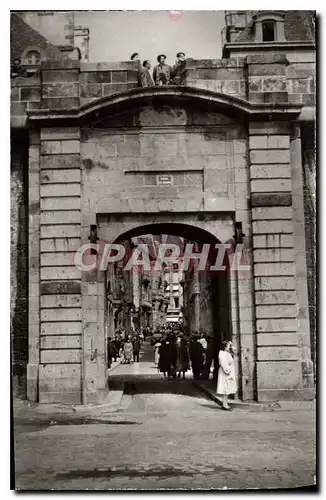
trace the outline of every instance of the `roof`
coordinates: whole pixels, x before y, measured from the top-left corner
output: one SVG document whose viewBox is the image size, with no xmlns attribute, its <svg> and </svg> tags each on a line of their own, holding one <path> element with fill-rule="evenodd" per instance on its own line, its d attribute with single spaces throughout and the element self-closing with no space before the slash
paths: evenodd
<svg viewBox="0 0 326 500">
<path fill-rule="evenodd" d="M 296 11 L 286 10 L 288 11 L 283 11 L 285 15 L 284 22 L 285 37 L 287 41 L 315 41 L 315 26 L 314 28 L 315 11 Z M 242 43 L 255 41 L 253 31 L 254 21 L 252 20 L 240 34 L 234 42 L 242 42 Z M 256 14 L 262 11 L 255 11 Z"/>
<path fill-rule="evenodd" d="M 25 22 L 18 13 L 11 13 L 10 38 L 11 61 L 15 58 L 21 58 L 25 50 L 29 47 L 37 47 L 43 50 L 48 58 L 53 59 L 60 59 L 62 56 L 60 49 L 54 45 L 42 35 Z"/>
</svg>

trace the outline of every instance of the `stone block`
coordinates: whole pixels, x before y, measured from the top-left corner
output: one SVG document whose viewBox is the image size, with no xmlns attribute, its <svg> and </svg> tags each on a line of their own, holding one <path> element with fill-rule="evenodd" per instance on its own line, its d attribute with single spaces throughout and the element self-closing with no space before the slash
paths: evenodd
<svg viewBox="0 0 326 500">
<path fill-rule="evenodd" d="M 41 156 L 41 169 L 49 170 L 50 169 L 80 169 L 80 156 L 77 152 L 77 154 L 59 154 L 51 155 L 53 154 Z"/>
<path fill-rule="evenodd" d="M 52 253 L 42 253 L 41 256 L 41 266 L 55 266 L 68 265 L 73 266 L 75 263 L 75 252 L 60 252 L 54 253 L 50 252 Z"/>
<path fill-rule="evenodd" d="M 316 102 L 316 97 L 315 95 L 311 93 L 312 94 L 308 93 L 310 94 L 302 94 L 302 103 L 306 106 L 315 106 Z"/>
<path fill-rule="evenodd" d="M 291 192 L 292 187 L 292 183 L 291 179 L 277 179 L 255 179 L 251 180 L 251 189 L 252 193 L 261 193 L 265 192 L 269 193 L 276 192 L 276 193 L 283 192 Z"/>
<path fill-rule="evenodd" d="M 298 79 L 292 79 L 291 81 L 291 85 L 292 93 L 296 93 L 300 94 L 309 93 L 310 89 L 310 82 L 308 78 L 303 78 L 305 79 L 296 78 Z"/>
<path fill-rule="evenodd" d="M 280 104 L 287 104 L 288 102 L 288 94 L 287 92 L 277 91 L 272 91 L 270 92 L 252 92 L 250 95 L 250 101 L 255 103 Z"/>
<path fill-rule="evenodd" d="M 11 87 L 10 98 L 11 96 L 11 101 L 20 101 L 20 87 Z"/>
<path fill-rule="evenodd" d="M 72 82 L 55 82 L 51 83 L 42 83 L 42 96 L 45 98 L 53 97 L 57 98 L 62 97 L 77 97 L 79 93 L 79 84 Z"/>
<path fill-rule="evenodd" d="M 66 308 L 58 307 L 56 308 L 51 308 L 41 309 L 41 322 L 58 321 L 60 322 L 65 321 L 81 321 L 81 308 Z"/>
<path fill-rule="evenodd" d="M 277 346 L 298 346 L 298 335 L 294 333 L 261 333 L 256 335 L 257 342 L 257 346 L 268 346 L 272 347 Z"/>
<path fill-rule="evenodd" d="M 297 299 L 295 291 L 286 291 L 279 290 L 275 291 L 255 291 L 255 301 L 256 305 L 277 304 L 296 304 Z"/>
<path fill-rule="evenodd" d="M 290 130 L 289 123 L 287 122 L 278 122 L 274 121 L 266 122 L 262 122 L 258 121 L 258 122 L 251 121 L 249 124 L 249 134 L 252 135 L 278 135 L 289 134 Z"/>
<path fill-rule="evenodd" d="M 40 201 L 40 209 L 43 211 L 64 211 L 64 212 L 69 210 L 73 211 L 80 210 L 81 206 L 81 201 L 79 197 L 68 197 L 54 198 L 42 198 Z"/>
<path fill-rule="evenodd" d="M 257 387 L 260 389 L 291 389 L 300 388 L 302 384 L 301 362 L 297 361 L 285 362 L 287 361 L 259 361 L 257 364 Z"/>
<path fill-rule="evenodd" d="M 249 87 L 249 92 L 252 93 L 258 92 L 262 92 L 262 80 L 261 76 L 255 77 L 250 77 L 248 81 Z"/>
<path fill-rule="evenodd" d="M 257 352 L 257 361 L 269 361 L 273 362 L 278 361 L 296 361 L 300 358 L 299 351 L 298 347 L 294 346 L 265 346 L 261 347 L 258 347 Z"/>
<path fill-rule="evenodd" d="M 252 225 L 253 227 L 253 233 L 258 234 L 268 234 L 272 233 L 274 234 L 289 233 L 293 233 L 293 225 L 292 221 L 284 220 L 272 220 L 262 221 L 253 221 Z"/>
<path fill-rule="evenodd" d="M 295 275 L 295 267 L 294 263 L 286 263 L 282 262 L 274 263 L 268 262 L 270 263 L 258 263 L 254 264 L 254 274 L 256 277 L 261 276 L 290 276 Z"/>
<path fill-rule="evenodd" d="M 58 154 L 62 153 L 62 142 L 60 141 L 42 141 L 41 146 L 41 154 L 43 155 L 47 155 Z"/>
<path fill-rule="evenodd" d="M 87 309 L 97 310 L 100 304 L 98 302 L 98 298 L 97 294 L 92 294 L 94 295 L 83 295 L 82 302 L 83 311 L 84 310 L 89 310 Z M 103 300 L 103 304 L 104 306 L 104 302 Z"/>
<path fill-rule="evenodd" d="M 270 220 L 276 219 L 281 220 L 283 219 L 288 220 L 292 220 L 292 207 L 284 207 L 262 207 L 252 208 L 251 213 L 252 220 L 267 220 L 272 219 Z"/>
<path fill-rule="evenodd" d="M 290 277 L 282 276 L 276 277 L 270 276 L 272 277 L 256 277 L 254 281 L 256 291 L 264 290 L 268 291 L 277 290 L 285 291 L 283 290 L 296 290 L 295 277 Z"/>
<path fill-rule="evenodd" d="M 40 359 L 42 364 L 58 363 L 58 364 L 65 363 L 81 363 L 82 353 L 82 349 L 50 349 L 48 350 L 41 350 L 40 355 Z"/>
<path fill-rule="evenodd" d="M 44 282 L 40 283 L 40 291 L 41 295 L 53 295 L 55 296 L 71 294 L 72 296 L 77 295 L 81 293 L 81 283 L 78 281 L 67 280 L 69 281 L 52 281 Z M 49 298 L 48 301 L 54 300 Z"/>
<path fill-rule="evenodd" d="M 29 401 L 36 402 L 38 401 L 38 395 L 39 373 L 39 366 L 38 364 L 28 363 L 27 366 L 27 398 Z"/>
<path fill-rule="evenodd" d="M 93 283 L 87 282 L 82 282 L 82 295 L 97 295 L 98 293 L 98 286 L 97 282 Z"/>
<path fill-rule="evenodd" d="M 248 72 L 249 78 L 252 76 L 268 76 L 275 75 L 284 76 L 286 73 L 286 67 L 284 64 L 274 63 L 268 64 L 264 63 L 262 64 L 248 64 Z"/>
<path fill-rule="evenodd" d="M 75 183 L 73 184 L 59 184 L 41 185 L 40 190 L 40 194 L 42 198 L 47 197 L 63 197 L 76 196 L 80 196 L 81 192 L 81 187 L 79 183 Z"/>
<path fill-rule="evenodd" d="M 23 101 L 40 101 L 41 99 L 41 94 L 40 87 L 27 87 L 25 88 L 21 88 L 20 91 L 20 100 Z"/>
<path fill-rule="evenodd" d="M 11 102 L 10 111 L 11 115 L 25 115 L 26 110 L 27 106 L 27 102 L 23 102 L 19 101 L 21 102 Z"/>
<path fill-rule="evenodd" d="M 47 267 L 41 268 L 41 280 L 67 280 L 71 279 L 72 280 L 76 280 L 81 279 L 81 271 L 73 266 L 54 266 L 52 267 Z"/>
<path fill-rule="evenodd" d="M 271 164 L 290 163 L 290 154 L 289 150 L 250 150 L 250 160 L 251 164 Z"/>
<path fill-rule="evenodd" d="M 280 304 L 275 304 L 271 305 L 256 305 L 255 312 L 256 310 L 256 319 L 277 318 L 296 318 L 297 314 L 297 309 L 296 305 Z"/>
<path fill-rule="evenodd" d="M 253 255 L 253 260 L 255 263 L 262 262 L 294 262 L 294 253 L 293 249 L 273 248 L 269 249 L 259 249 L 254 250 Z"/>
<path fill-rule="evenodd" d="M 78 139 L 79 141 L 80 135 L 80 127 L 46 127 L 41 129 L 40 135 L 41 137 L 41 141 L 66 140 L 71 140 Z"/>
<path fill-rule="evenodd" d="M 290 164 L 283 164 L 279 165 L 276 164 L 272 165 L 250 165 L 250 179 L 265 179 L 267 180 L 272 179 L 280 179 L 282 178 L 291 179 L 291 168 Z"/>
<path fill-rule="evenodd" d="M 51 71 L 43 70 L 42 73 L 42 82 L 45 83 L 50 83 L 61 82 L 59 83 L 76 82 L 76 84 L 79 80 L 79 75 L 78 71 L 74 70 L 72 70 L 72 71 L 68 69 L 64 71 L 60 70 Z"/>
<path fill-rule="evenodd" d="M 49 97 L 43 97 L 42 102 L 42 108 L 45 109 L 56 110 L 67 109 L 71 109 L 78 108 L 80 104 L 80 100 L 79 97 L 53 97 L 47 98 Z"/>
<path fill-rule="evenodd" d="M 55 295 L 41 295 L 41 300 L 40 304 L 42 309 L 51 308 L 75 308 L 81 307 L 81 294 L 57 294 Z"/>
<path fill-rule="evenodd" d="M 80 87 L 80 97 L 83 98 L 90 98 L 90 97 L 94 98 L 98 98 L 102 97 L 102 84 L 92 84 L 86 83 L 88 84 L 82 84 Z"/>
<path fill-rule="evenodd" d="M 122 82 L 122 83 L 127 82 L 127 72 L 125 71 L 112 71 L 111 74 L 111 80 L 113 83 Z"/>
<path fill-rule="evenodd" d="M 298 327 L 298 320 L 295 318 L 272 318 L 274 319 L 268 318 L 270 319 L 256 319 L 256 328 L 258 333 L 267 332 L 271 333 L 276 332 L 296 332 Z"/>
<path fill-rule="evenodd" d="M 286 81 L 286 77 L 284 76 L 264 76 L 262 79 L 262 91 L 265 92 L 285 92 L 287 89 Z"/>
<path fill-rule="evenodd" d="M 41 335 L 74 335 L 82 333 L 82 322 L 42 322 L 41 325 L 41 332 L 40 330 Z"/>
<path fill-rule="evenodd" d="M 81 244 L 80 238 L 69 238 L 65 237 L 61 238 L 52 237 L 52 238 L 41 240 L 40 244 L 40 248 L 41 252 L 74 252 L 78 250 Z"/>
<path fill-rule="evenodd" d="M 75 238 L 80 236 L 80 226 L 76 224 L 67 224 L 63 225 L 53 225 L 41 226 L 41 238 Z"/>
<path fill-rule="evenodd" d="M 102 93 L 103 97 L 111 94 L 115 94 L 121 92 L 123 92 L 131 88 L 137 88 L 138 84 L 137 83 L 133 84 L 127 83 L 111 83 L 109 84 L 103 84 L 102 89 Z"/>
<path fill-rule="evenodd" d="M 254 207 L 282 206 L 292 206 L 292 193 L 274 193 L 270 194 L 260 193 L 253 193 L 251 196 L 251 206 Z"/>
<path fill-rule="evenodd" d="M 316 392 L 315 388 L 301 388 L 293 390 L 289 389 L 284 389 L 280 390 L 276 389 L 266 389 L 262 390 L 258 389 L 257 394 L 258 402 L 262 402 L 283 401 L 313 401 L 316 397 Z"/>
<path fill-rule="evenodd" d="M 82 402 L 81 385 L 81 368 L 80 364 L 49 364 L 40 366 L 39 385 L 39 403 L 50 403 L 81 404 Z M 48 353 L 52 351 L 44 351 Z"/>
<path fill-rule="evenodd" d="M 61 336 L 41 336 L 41 350 L 54 349 L 77 349 L 81 348 L 81 335 L 71 335 Z"/>
<path fill-rule="evenodd" d="M 249 148 L 252 149 L 289 149 L 290 145 L 289 135 L 249 135 Z"/>
<path fill-rule="evenodd" d="M 41 224 L 45 225 L 50 224 L 55 224 L 76 223 L 81 223 L 81 214 L 79 210 L 70 211 L 66 210 L 66 211 L 46 211 L 41 212 Z"/>
<path fill-rule="evenodd" d="M 271 52 L 265 52 L 267 53 L 259 54 L 251 54 L 245 57 L 245 64 L 249 66 L 249 65 L 258 64 L 262 65 L 273 64 L 283 65 L 287 66 L 288 62 L 287 55 L 286 55 L 282 53 L 275 52 L 269 53 Z"/>
</svg>

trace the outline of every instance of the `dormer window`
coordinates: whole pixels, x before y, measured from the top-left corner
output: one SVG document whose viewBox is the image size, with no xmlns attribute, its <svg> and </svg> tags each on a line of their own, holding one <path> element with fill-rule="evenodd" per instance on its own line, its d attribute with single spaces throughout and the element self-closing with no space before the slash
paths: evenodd
<svg viewBox="0 0 326 500">
<path fill-rule="evenodd" d="M 26 64 L 36 66 L 34 65 L 39 65 L 41 60 L 41 57 L 39 52 L 35 50 L 32 50 L 28 51 L 25 57 L 25 60 Z"/>
<path fill-rule="evenodd" d="M 276 11 L 259 11 L 253 17 L 254 24 L 255 28 L 255 42 L 280 42 L 285 41 L 284 24 L 284 12 Z"/>
<path fill-rule="evenodd" d="M 275 33 L 276 29 L 276 25 L 275 21 L 265 21 L 263 22 L 262 23 L 262 32 L 263 42 L 270 42 L 275 41 L 276 38 Z"/>
</svg>

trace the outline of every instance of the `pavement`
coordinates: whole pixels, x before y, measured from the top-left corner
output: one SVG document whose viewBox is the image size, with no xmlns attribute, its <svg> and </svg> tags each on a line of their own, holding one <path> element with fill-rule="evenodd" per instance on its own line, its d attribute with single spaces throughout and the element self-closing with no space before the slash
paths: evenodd
<svg viewBox="0 0 326 500">
<path fill-rule="evenodd" d="M 109 383 L 116 384 L 126 375 L 123 394 L 119 402 L 89 409 L 86 414 L 66 408 L 62 411 L 44 411 L 44 405 L 30 407 L 27 403 L 15 402 L 14 409 L 15 470 L 16 490 L 158 490 L 162 489 L 199 490 L 301 488 L 315 486 L 315 411 L 313 407 L 272 407 L 268 412 L 249 405 L 235 408 L 233 412 L 225 412 L 200 388 L 195 386 L 192 380 L 163 380 L 151 361 L 152 349 L 145 344 L 140 364 L 116 366 L 109 374 Z"/>
</svg>

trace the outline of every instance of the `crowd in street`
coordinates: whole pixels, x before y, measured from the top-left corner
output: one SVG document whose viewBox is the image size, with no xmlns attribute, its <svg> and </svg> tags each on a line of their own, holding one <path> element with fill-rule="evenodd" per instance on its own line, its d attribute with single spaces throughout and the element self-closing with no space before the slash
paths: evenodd
<svg viewBox="0 0 326 500">
<path fill-rule="evenodd" d="M 119 356 L 121 363 L 131 364 L 139 362 L 139 356 L 142 344 L 146 339 L 150 340 L 154 353 L 154 362 L 158 372 L 162 373 L 165 379 L 185 379 L 188 371 L 192 370 L 193 380 L 209 380 L 211 372 L 217 383 L 217 394 L 221 401 L 222 406 L 226 411 L 231 409 L 228 403 L 228 395 L 236 393 L 236 385 L 232 341 L 223 341 L 221 346 L 216 346 L 213 336 L 208 335 L 204 332 L 200 333 L 196 331 L 189 333 L 179 324 L 168 324 L 157 328 L 152 333 L 149 328 L 132 331 L 131 335 L 124 332 L 117 332 L 114 339 L 108 338 L 108 369 Z"/>
</svg>

